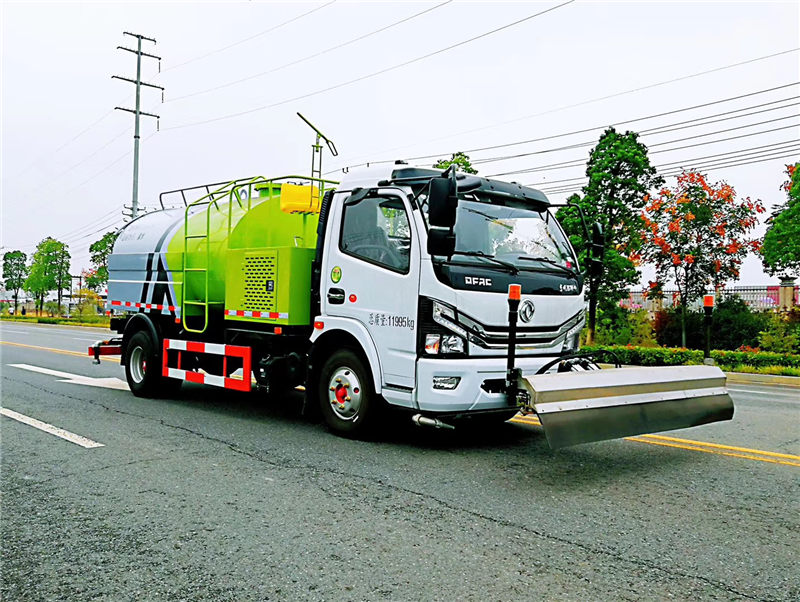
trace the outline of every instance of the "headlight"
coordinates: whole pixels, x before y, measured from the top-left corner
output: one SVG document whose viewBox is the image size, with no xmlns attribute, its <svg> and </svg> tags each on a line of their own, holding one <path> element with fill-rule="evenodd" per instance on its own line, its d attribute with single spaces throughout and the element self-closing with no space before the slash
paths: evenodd
<svg viewBox="0 0 800 602">
<path fill-rule="evenodd" d="M 444 335 L 441 340 L 440 349 L 443 354 L 446 353 L 448 354 L 453 353 L 464 354 L 464 339 L 455 335 Z"/>
<path fill-rule="evenodd" d="M 425 353 L 430 355 L 447 354 L 463 354 L 465 349 L 464 339 L 455 335 L 427 334 L 425 338 Z"/>
</svg>

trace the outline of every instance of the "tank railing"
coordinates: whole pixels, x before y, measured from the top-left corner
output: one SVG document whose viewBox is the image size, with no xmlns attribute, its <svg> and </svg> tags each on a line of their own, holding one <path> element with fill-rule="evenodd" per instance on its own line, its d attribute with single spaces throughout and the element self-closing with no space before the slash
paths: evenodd
<svg viewBox="0 0 800 602">
<path fill-rule="evenodd" d="M 231 207 L 234 196 L 239 201 L 240 196 L 237 191 L 247 186 L 247 208 L 244 212 L 248 212 L 252 209 L 253 197 L 253 191 L 256 186 L 265 184 L 268 191 L 268 195 L 265 200 L 270 201 L 273 197 L 274 189 L 273 184 L 290 180 L 295 180 L 308 181 L 312 183 L 311 199 L 309 208 L 313 207 L 313 183 L 318 184 L 319 192 L 319 199 L 324 194 L 326 184 L 334 186 L 340 183 L 337 181 L 307 176 L 293 175 L 289 175 L 270 178 L 265 178 L 261 175 L 244 182 L 238 181 L 231 188 L 229 193 L 230 199 L 228 206 L 228 236 L 233 228 Z M 243 209 L 240 201 L 239 206 Z"/>
<path fill-rule="evenodd" d="M 248 177 L 249 178 L 241 178 L 230 181 L 217 182 L 167 191 L 160 193 L 159 200 L 162 210 L 167 208 L 164 201 L 167 196 L 171 195 L 180 194 L 180 196 L 184 206 L 187 206 L 195 201 L 187 201 L 186 193 L 193 191 L 202 190 L 206 191 L 204 196 L 195 200 L 199 200 L 208 196 L 212 193 L 212 187 L 222 187 L 222 189 L 227 189 L 227 187 L 238 182 L 252 179 Z M 215 189 L 220 191 L 220 188 Z"/>
<path fill-rule="evenodd" d="M 182 301 L 184 308 L 182 315 L 183 326 L 188 332 L 204 333 L 209 323 L 209 308 L 208 293 L 210 285 L 210 255 L 211 205 L 221 212 L 218 202 L 227 196 L 228 200 L 226 205 L 229 239 L 233 225 L 233 204 L 234 200 L 245 213 L 253 208 L 253 192 L 257 185 L 266 185 L 268 192 L 267 201 L 272 200 L 276 188 L 273 184 L 290 180 L 297 180 L 311 182 L 311 193 L 309 209 L 313 207 L 314 196 L 313 186 L 316 182 L 320 199 L 325 192 L 325 184 L 336 186 L 338 181 L 299 175 L 289 175 L 272 178 L 260 176 L 235 180 L 221 185 L 216 190 L 209 190 L 213 184 L 170 192 L 180 192 L 185 202 L 185 191 L 203 188 L 207 190 L 207 194 L 186 205 L 184 219 L 184 251 L 182 259 L 183 274 Z M 205 262 L 203 267 L 187 267 L 190 239 L 205 239 Z M 203 298 L 187 299 L 188 275 L 194 273 L 203 273 Z M 203 326 L 199 329 L 191 327 L 188 323 L 188 313 L 185 306 L 203 307 Z M 205 205 L 204 233 L 190 234 L 189 229 L 190 216 L 197 214 Z M 247 191 L 247 209 L 243 207 L 241 191 L 246 187 Z"/>
</svg>

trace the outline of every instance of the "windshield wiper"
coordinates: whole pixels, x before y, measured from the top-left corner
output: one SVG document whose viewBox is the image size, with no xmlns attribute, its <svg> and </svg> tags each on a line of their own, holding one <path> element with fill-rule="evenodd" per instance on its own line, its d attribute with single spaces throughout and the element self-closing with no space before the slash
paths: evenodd
<svg viewBox="0 0 800 602">
<path fill-rule="evenodd" d="M 495 263 L 504 267 L 515 275 L 519 273 L 518 267 L 510 263 L 498 259 L 493 256 L 480 251 L 454 251 L 453 255 L 467 256 L 472 257 L 479 257 Z"/>
<path fill-rule="evenodd" d="M 577 272 L 571 269 L 561 265 L 554 260 L 549 258 L 544 257 L 540 257 L 526 256 L 521 255 L 517 258 L 520 260 L 533 261 L 537 261 L 545 263 L 552 266 L 573 276 L 577 276 Z"/>
</svg>

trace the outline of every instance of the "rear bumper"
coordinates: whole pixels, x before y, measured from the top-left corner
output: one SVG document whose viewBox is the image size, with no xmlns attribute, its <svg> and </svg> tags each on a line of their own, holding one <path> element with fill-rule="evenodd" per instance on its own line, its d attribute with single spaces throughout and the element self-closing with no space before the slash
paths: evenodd
<svg viewBox="0 0 800 602">
<path fill-rule="evenodd" d="M 513 409 L 515 405 L 509 402 L 504 393 L 487 391 L 487 381 L 494 381 L 494 387 L 488 386 L 497 392 L 498 381 L 505 380 L 507 359 L 502 358 L 434 359 L 430 358 L 420 358 L 417 363 L 417 383 L 415 404 L 420 411 L 443 413 Z M 516 357 L 515 367 L 521 369 L 523 373 L 534 373 L 547 362 L 552 360 L 557 356 Z M 461 380 L 453 390 L 447 390 L 434 388 L 434 377 L 457 377 Z"/>
</svg>

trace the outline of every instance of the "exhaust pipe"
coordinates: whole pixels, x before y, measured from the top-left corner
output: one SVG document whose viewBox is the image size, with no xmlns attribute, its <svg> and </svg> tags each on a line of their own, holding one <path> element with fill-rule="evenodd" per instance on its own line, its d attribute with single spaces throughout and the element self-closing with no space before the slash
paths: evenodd
<svg viewBox="0 0 800 602">
<path fill-rule="evenodd" d="M 416 426 L 455 430 L 455 427 L 442 421 L 437 418 L 426 417 L 421 414 L 416 414 L 412 416 L 412 420 Z"/>
</svg>

